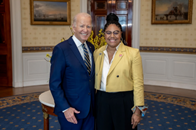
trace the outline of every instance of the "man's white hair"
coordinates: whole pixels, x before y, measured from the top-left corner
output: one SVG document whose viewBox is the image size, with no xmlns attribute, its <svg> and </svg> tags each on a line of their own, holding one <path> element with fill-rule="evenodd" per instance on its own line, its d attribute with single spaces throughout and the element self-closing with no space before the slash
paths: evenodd
<svg viewBox="0 0 196 130">
<path fill-rule="evenodd" d="M 90 15 L 87 13 L 79 13 L 76 15 L 75 16 L 73 19 L 73 26 L 76 27 L 76 24 L 78 16 L 80 16 L 89 17 L 91 20 L 92 21 L 91 15 Z"/>
</svg>

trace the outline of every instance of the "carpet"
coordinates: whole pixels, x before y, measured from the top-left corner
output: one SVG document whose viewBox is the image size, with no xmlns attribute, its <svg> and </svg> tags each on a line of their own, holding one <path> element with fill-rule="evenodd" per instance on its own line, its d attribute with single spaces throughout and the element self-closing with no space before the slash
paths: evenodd
<svg viewBox="0 0 196 130">
<path fill-rule="evenodd" d="M 137 130 L 196 130 L 196 99 L 191 99 L 189 98 L 166 94 L 156 93 L 145 92 L 145 102 L 149 107 L 149 108 L 145 116 L 140 123 Z M 41 104 L 38 100 L 39 93 L 30 93 L 32 94 L 27 94 L 8 97 L 4 98 L 0 98 L 0 130 L 43 130 L 43 117 L 42 113 Z M 50 115 L 50 130 L 61 130 L 58 122 L 57 117 Z"/>
</svg>

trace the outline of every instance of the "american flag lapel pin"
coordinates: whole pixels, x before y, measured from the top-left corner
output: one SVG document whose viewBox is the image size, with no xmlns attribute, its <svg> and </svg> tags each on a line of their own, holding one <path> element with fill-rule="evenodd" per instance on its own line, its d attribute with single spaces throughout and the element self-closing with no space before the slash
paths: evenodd
<svg viewBox="0 0 196 130">
<path fill-rule="evenodd" d="M 122 57 L 122 54 L 120 54 L 119 57 Z"/>
<path fill-rule="evenodd" d="M 99 53 L 100 56 L 102 53 Z"/>
</svg>

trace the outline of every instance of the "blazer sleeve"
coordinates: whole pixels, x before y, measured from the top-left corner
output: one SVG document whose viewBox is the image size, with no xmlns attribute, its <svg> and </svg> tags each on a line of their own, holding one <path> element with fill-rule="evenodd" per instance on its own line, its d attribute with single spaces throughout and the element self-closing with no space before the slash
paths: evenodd
<svg viewBox="0 0 196 130">
<path fill-rule="evenodd" d="M 131 54 L 133 54 L 132 69 L 133 84 L 134 90 L 134 106 L 143 106 L 144 104 L 144 92 L 143 77 L 142 61 L 142 60 L 138 49 L 135 50 L 137 51 L 133 51 L 135 52 Z"/>
<path fill-rule="evenodd" d="M 49 83 L 50 89 L 54 99 L 56 109 L 57 107 L 59 112 L 64 110 L 70 107 L 70 106 L 68 102 L 65 97 L 64 92 L 62 88 L 63 87 L 62 85 L 64 81 L 63 80 L 65 72 L 66 65 L 65 56 L 63 52 L 62 47 L 61 49 L 58 45 L 54 48 L 51 60 L 51 64 L 50 77 Z"/>
</svg>

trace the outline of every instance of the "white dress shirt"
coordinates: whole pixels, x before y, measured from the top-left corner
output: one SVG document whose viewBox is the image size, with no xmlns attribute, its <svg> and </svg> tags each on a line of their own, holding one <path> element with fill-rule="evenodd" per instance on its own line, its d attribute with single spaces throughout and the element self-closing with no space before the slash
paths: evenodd
<svg viewBox="0 0 196 130">
<path fill-rule="evenodd" d="M 116 53 L 119 47 L 119 46 L 121 43 L 116 47 L 116 50 L 110 63 L 109 64 L 109 59 L 107 51 L 107 47 L 108 47 L 107 45 L 106 50 L 104 50 L 103 54 L 104 52 L 104 58 L 103 67 L 102 74 L 101 85 L 100 90 L 102 91 L 106 91 L 106 88 L 107 76 L 112 63 Z"/>
<path fill-rule="evenodd" d="M 84 51 L 82 45 L 82 44 L 75 36 L 74 34 L 72 37 L 72 38 L 76 45 L 84 61 Z M 84 42 L 85 46 L 86 47 L 88 52 L 91 65 L 92 65 L 92 60 L 91 57 L 92 59 L 92 54 L 91 54 L 87 45 L 86 42 Z"/>
</svg>

